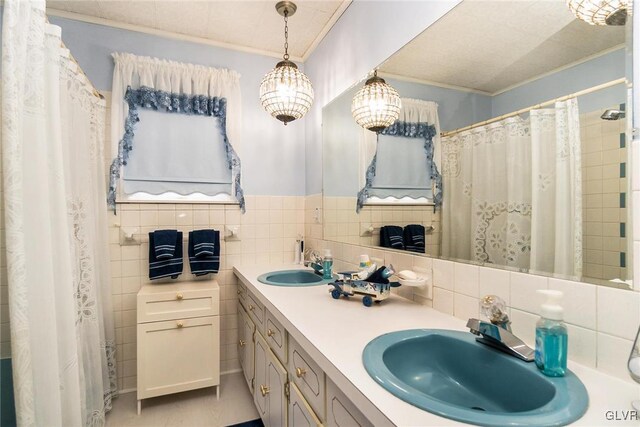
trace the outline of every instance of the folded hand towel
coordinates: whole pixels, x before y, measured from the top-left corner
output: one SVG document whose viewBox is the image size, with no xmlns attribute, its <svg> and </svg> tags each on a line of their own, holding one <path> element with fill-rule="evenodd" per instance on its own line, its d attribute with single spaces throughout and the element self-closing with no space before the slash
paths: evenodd
<svg viewBox="0 0 640 427">
<path fill-rule="evenodd" d="M 397 249 L 404 249 L 403 238 L 403 231 L 402 227 L 396 226 L 382 226 L 380 232 L 380 246 Z"/>
<path fill-rule="evenodd" d="M 183 267 L 183 263 L 182 232 L 176 231 L 176 236 L 173 242 L 175 249 L 173 256 L 167 259 L 158 259 L 155 249 L 156 235 L 157 232 L 149 232 L 149 277 L 151 280 L 169 277 L 175 279 L 182 273 Z"/>
<path fill-rule="evenodd" d="M 177 230 L 157 230 L 154 232 L 154 242 L 153 247 L 155 251 L 155 255 L 158 260 L 168 259 L 174 256 L 176 246 Z"/>
<path fill-rule="evenodd" d="M 405 249 L 414 252 L 425 253 L 425 226 L 418 224 L 413 224 L 405 226 L 403 234 L 404 240 Z"/>
<path fill-rule="evenodd" d="M 219 243 L 216 243 L 216 231 L 211 229 L 207 229 L 203 230 L 196 230 L 190 233 L 190 244 L 193 244 L 194 252 L 194 256 L 197 258 L 201 258 L 207 256 L 213 256 L 215 247 Z"/>
<path fill-rule="evenodd" d="M 198 230 L 196 231 L 189 232 L 189 237 L 188 252 L 191 271 L 194 275 L 199 276 L 211 273 L 218 273 L 220 261 L 220 248 L 219 231 L 215 230 Z M 212 237 L 213 249 L 211 255 L 206 255 L 196 256 L 195 239 L 195 234 L 204 231 L 209 232 Z"/>
</svg>

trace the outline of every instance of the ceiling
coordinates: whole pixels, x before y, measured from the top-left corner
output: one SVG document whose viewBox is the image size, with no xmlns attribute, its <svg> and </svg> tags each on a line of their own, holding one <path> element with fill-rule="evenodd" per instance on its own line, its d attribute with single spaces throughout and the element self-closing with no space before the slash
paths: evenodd
<svg viewBox="0 0 640 427">
<path fill-rule="evenodd" d="M 514 1 L 476 0 L 465 0 L 395 54 L 379 68 L 383 72 L 421 80 L 462 87 L 494 94 L 522 82 L 625 43 L 625 27 L 598 27 L 589 25 L 577 19 L 568 9 L 564 0 L 520 0 Z"/>
<path fill-rule="evenodd" d="M 50 12 L 60 11 L 76 13 L 92 17 L 101 18 L 121 23 L 191 36 L 262 51 L 282 57 L 284 40 L 284 26 L 283 19 L 275 10 L 275 1 L 234 1 L 150 0 L 120 1 L 100 0 L 79 0 L 71 1 L 47 0 L 47 7 Z M 345 0 L 335 1 L 326 0 L 318 1 L 296 0 L 297 12 L 289 20 L 289 51 L 292 57 L 301 58 L 314 46 L 315 38 L 322 37 L 350 2 Z"/>
</svg>

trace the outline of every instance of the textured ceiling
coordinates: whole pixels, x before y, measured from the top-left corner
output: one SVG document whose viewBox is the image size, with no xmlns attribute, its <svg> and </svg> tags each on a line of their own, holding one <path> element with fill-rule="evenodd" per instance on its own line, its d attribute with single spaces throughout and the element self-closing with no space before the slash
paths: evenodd
<svg viewBox="0 0 640 427">
<path fill-rule="evenodd" d="M 379 68 L 384 72 L 434 82 L 494 93 L 558 68 L 624 43 L 626 30 L 622 27 L 596 27 L 577 20 L 568 9 L 564 0 L 507 1 L 465 0 L 399 51 Z"/>
<path fill-rule="evenodd" d="M 146 0 L 125 1 L 93 0 L 59 1 L 47 0 L 48 9 L 61 10 L 154 29 L 209 39 L 215 41 L 281 54 L 283 50 L 284 36 L 283 18 L 275 11 L 275 1 L 197 1 L 183 0 L 179 1 L 163 0 L 152 1 Z M 292 56 L 302 57 L 338 10 L 344 1 L 313 1 L 297 0 L 297 13 L 289 19 L 289 51 Z"/>
</svg>

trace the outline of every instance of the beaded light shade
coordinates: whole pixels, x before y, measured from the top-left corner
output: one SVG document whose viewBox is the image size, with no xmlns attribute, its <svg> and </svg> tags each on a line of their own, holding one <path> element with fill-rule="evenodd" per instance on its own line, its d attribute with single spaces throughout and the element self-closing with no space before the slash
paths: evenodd
<svg viewBox="0 0 640 427">
<path fill-rule="evenodd" d="M 401 105 L 401 101 L 398 92 L 381 78 L 377 76 L 377 72 L 374 72 L 374 76 L 367 80 L 364 87 L 357 92 L 352 101 L 352 114 L 357 124 L 371 131 L 378 133 L 395 122 L 399 116 Z"/>
<path fill-rule="evenodd" d="M 582 20 L 592 25 L 598 25 L 602 26 L 611 25 L 625 25 L 627 17 L 627 12 L 628 0 L 567 0 L 567 4 L 572 13 Z"/>
<path fill-rule="evenodd" d="M 272 116 L 286 124 L 302 117 L 308 112 L 313 102 L 314 94 L 312 85 L 308 77 L 297 68 L 296 64 L 289 60 L 288 47 L 288 17 L 293 15 L 297 9 L 296 5 L 289 1 L 281 1 L 276 4 L 276 11 L 285 18 L 285 40 L 283 61 L 278 62 L 273 70 L 268 73 L 263 79 L 260 86 L 260 98 L 263 108 Z"/>
<path fill-rule="evenodd" d="M 278 63 L 275 68 L 264 77 L 260 86 L 260 98 L 263 108 L 271 115 L 285 124 L 302 117 L 308 112 L 312 104 L 314 95 L 312 86 L 310 81 L 305 74 L 298 70 L 296 64 L 287 60 Z"/>
</svg>

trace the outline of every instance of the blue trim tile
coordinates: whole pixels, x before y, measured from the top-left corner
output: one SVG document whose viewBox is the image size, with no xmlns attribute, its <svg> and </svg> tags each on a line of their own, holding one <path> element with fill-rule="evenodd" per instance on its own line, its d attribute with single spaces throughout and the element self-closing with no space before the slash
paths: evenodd
<svg viewBox="0 0 640 427">
<path fill-rule="evenodd" d="M 622 222 L 621 224 L 620 222 L 620 236 L 621 238 L 625 238 L 626 236 L 626 223 Z"/>
<path fill-rule="evenodd" d="M 622 208 L 626 208 L 626 194 L 625 192 L 621 192 L 620 195 L 619 207 Z"/>
<path fill-rule="evenodd" d="M 624 133 L 620 133 L 619 136 L 619 144 L 620 148 L 625 148 L 626 144 L 626 134 Z"/>
<path fill-rule="evenodd" d="M 620 164 L 620 178 L 625 178 L 626 176 L 626 164 L 627 163 L 623 162 L 621 163 Z"/>
<path fill-rule="evenodd" d="M 625 268 L 626 268 L 626 253 L 624 252 L 620 252 L 620 267 Z"/>
</svg>

